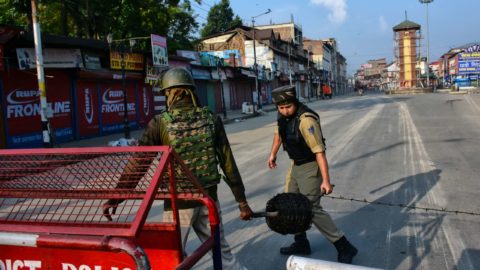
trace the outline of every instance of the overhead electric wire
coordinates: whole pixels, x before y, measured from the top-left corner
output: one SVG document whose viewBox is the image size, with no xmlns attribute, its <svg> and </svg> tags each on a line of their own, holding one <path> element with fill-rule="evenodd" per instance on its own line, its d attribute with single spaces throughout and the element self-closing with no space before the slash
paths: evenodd
<svg viewBox="0 0 480 270">
<path fill-rule="evenodd" d="M 199 9 L 207 13 L 210 11 L 208 10 L 207 10 L 202 7 L 195 2 L 192 3 Z"/>
<path fill-rule="evenodd" d="M 204 4 L 211 8 L 214 6 L 212 4 L 208 4 L 205 0 L 202 0 L 201 3 L 202 4 Z"/>
</svg>

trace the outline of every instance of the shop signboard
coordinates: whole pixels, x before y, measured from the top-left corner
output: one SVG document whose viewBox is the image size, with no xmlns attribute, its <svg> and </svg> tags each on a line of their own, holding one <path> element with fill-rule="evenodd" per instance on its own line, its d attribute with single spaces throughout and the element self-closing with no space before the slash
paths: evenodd
<svg viewBox="0 0 480 270">
<path fill-rule="evenodd" d="M 215 58 L 213 57 L 221 58 L 223 59 L 225 64 L 229 66 L 242 66 L 242 59 L 239 50 L 226 50 L 222 51 L 213 51 L 201 52 L 198 54 L 205 59 L 209 56 L 212 56 L 211 60 Z M 215 63 L 212 63 L 211 66 L 215 66 Z"/>
<path fill-rule="evenodd" d="M 44 68 L 84 68 L 83 64 L 81 52 L 79 49 L 43 49 L 43 62 Z M 34 48 L 17 48 L 16 50 L 19 68 L 22 70 L 29 69 L 36 69 L 36 56 Z"/>
<path fill-rule="evenodd" d="M 101 65 L 100 58 L 99 56 L 93 55 L 85 54 L 84 58 L 85 64 L 85 68 L 91 70 L 96 70 L 101 69 Z"/>
<path fill-rule="evenodd" d="M 152 57 L 153 61 L 153 65 L 157 67 L 164 67 L 168 66 L 168 59 L 167 42 L 165 37 L 153 34 L 151 34 Z"/>
<path fill-rule="evenodd" d="M 104 83 L 100 84 L 100 115 L 101 123 L 100 128 L 102 134 L 106 134 L 121 131 L 124 129 L 124 97 L 121 82 L 113 81 L 115 82 Z M 137 125 L 136 118 L 136 97 L 134 84 L 128 83 L 126 84 L 127 94 L 127 108 L 129 124 L 132 128 Z"/>
<path fill-rule="evenodd" d="M 459 75 L 480 74 L 480 52 L 478 51 L 474 51 L 470 52 L 459 53 L 458 64 L 458 73 Z"/>
<path fill-rule="evenodd" d="M 188 58 L 192 60 L 190 63 L 193 64 L 198 65 L 202 64 L 200 62 L 200 56 L 199 52 L 186 50 L 177 50 L 177 55 L 183 57 Z"/>
<path fill-rule="evenodd" d="M 37 81 L 35 76 L 26 77 L 19 71 L 13 71 L 3 77 L 3 100 L 4 115 L 6 126 L 7 148 L 18 148 L 39 147 L 43 146 L 42 128 L 40 114 L 40 101 Z M 63 73 L 54 73 L 48 72 L 46 78 L 47 103 L 50 125 L 54 142 L 61 142 L 73 139 L 72 120 L 72 111 L 69 79 L 67 75 Z M 20 80 L 14 78 L 25 78 Z"/>
<path fill-rule="evenodd" d="M 198 79 L 209 80 L 211 79 L 211 74 L 209 70 L 202 69 L 192 68 L 192 75 L 194 79 Z"/>
<path fill-rule="evenodd" d="M 144 57 L 142 54 L 136 53 L 124 53 L 124 57 L 123 61 L 125 62 L 125 70 L 142 71 L 143 71 L 144 65 Z M 120 52 L 116 52 L 112 51 L 111 53 L 110 51 L 110 65 L 111 69 L 121 70 L 122 68 L 122 55 Z"/>
</svg>

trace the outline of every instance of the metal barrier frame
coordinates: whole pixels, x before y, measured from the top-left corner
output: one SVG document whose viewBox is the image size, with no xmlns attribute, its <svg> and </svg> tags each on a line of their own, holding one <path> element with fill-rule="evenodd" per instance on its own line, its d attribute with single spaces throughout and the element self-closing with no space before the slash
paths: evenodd
<svg viewBox="0 0 480 270">
<path fill-rule="evenodd" d="M 129 194 L 110 192 L 104 196 L 99 192 L 94 194 L 96 199 L 128 199 L 141 200 L 141 203 L 133 221 L 128 225 L 123 226 L 100 223 L 79 226 L 57 222 L 13 222 L 0 219 L 0 245 L 57 248 L 69 248 L 91 250 L 114 251 L 122 251 L 129 255 L 135 262 L 137 269 L 147 270 L 151 268 L 148 258 L 142 248 L 136 244 L 136 239 L 145 226 L 148 214 L 154 201 L 159 199 L 163 200 L 171 199 L 174 222 L 173 226 L 179 231 L 179 221 L 177 201 L 178 199 L 199 201 L 208 208 L 211 231 L 211 237 L 203 243 L 189 256 L 184 259 L 176 269 L 189 269 L 205 255 L 208 251 L 212 249 L 214 269 L 222 269 L 219 235 L 219 218 L 215 202 L 210 198 L 184 163 L 170 146 L 137 146 L 135 147 L 104 147 L 82 148 L 27 149 L 5 150 L 0 151 L 0 159 L 22 155 L 35 156 L 71 154 L 93 154 L 101 156 L 116 153 L 134 153 L 157 152 L 163 153 L 148 188 L 144 194 L 138 193 Z M 37 199 L 50 198 L 84 199 L 88 193 L 65 190 L 61 191 L 55 190 L 48 192 L 29 189 L 10 189 L 6 190 L 0 188 L 0 198 L 16 197 Z M 180 166 L 182 171 L 203 196 L 194 196 L 188 193 L 177 193 L 177 182 L 174 171 L 175 165 Z M 158 189 L 163 175 L 167 172 L 169 177 L 170 194 L 158 194 Z"/>
</svg>

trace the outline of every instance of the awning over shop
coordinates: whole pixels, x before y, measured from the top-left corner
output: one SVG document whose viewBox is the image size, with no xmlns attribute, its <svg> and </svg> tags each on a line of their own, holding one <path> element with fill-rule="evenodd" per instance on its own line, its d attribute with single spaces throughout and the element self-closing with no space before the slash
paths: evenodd
<svg viewBox="0 0 480 270">
<path fill-rule="evenodd" d="M 212 79 L 210 70 L 208 69 L 204 69 L 196 68 L 192 67 L 192 75 L 194 79 L 206 80 L 210 80 Z"/>
<path fill-rule="evenodd" d="M 104 70 L 103 71 L 99 70 L 92 71 L 80 70 L 81 71 L 77 71 L 77 74 L 78 78 L 89 79 L 106 79 L 106 80 L 110 79 L 121 80 L 122 78 L 122 73 L 118 71 L 114 71 Z M 142 73 L 132 72 L 125 72 L 126 79 L 129 80 L 143 80 L 143 75 Z"/>
</svg>

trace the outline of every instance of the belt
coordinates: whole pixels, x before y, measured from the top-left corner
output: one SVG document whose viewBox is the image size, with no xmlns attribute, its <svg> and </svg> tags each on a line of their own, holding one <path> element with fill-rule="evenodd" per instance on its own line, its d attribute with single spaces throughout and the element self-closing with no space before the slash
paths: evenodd
<svg viewBox="0 0 480 270">
<path fill-rule="evenodd" d="M 303 159 L 299 160 L 293 160 L 294 164 L 294 165 L 298 166 L 311 162 L 315 161 L 317 159 Z"/>
</svg>

